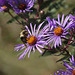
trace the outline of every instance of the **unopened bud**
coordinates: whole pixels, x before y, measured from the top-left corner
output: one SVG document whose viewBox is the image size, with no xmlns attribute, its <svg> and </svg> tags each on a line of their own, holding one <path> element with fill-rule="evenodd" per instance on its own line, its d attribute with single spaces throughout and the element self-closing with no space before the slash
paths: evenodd
<svg viewBox="0 0 75 75">
<path fill-rule="evenodd" d="M 42 10 L 39 12 L 40 17 L 42 17 L 43 16 L 45 12 Z"/>
</svg>

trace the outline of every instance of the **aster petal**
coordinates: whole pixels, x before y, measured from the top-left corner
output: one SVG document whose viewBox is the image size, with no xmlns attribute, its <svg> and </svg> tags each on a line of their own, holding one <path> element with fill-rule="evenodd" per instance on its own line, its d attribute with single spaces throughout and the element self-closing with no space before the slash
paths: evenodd
<svg viewBox="0 0 75 75">
<path fill-rule="evenodd" d="M 43 38 L 43 40 L 47 40 L 51 37 L 47 36 L 49 37 Z"/>
<path fill-rule="evenodd" d="M 29 12 L 33 11 L 34 10 L 24 9 Z"/>
<path fill-rule="evenodd" d="M 25 13 L 25 10 L 24 11 L 23 9 L 23 13 Z M 21 13 L 22 11 L 22 10 L 20 11 Z"/>
<path fill-rule="evenodd" d="M 12 0 L 12 4 L 13 3 L 16 3 L 18 5 L 19 4 L 17 0 Z M 13 1 L 14 1 L 15 2 L 13 2 Z M 11 0 L 10 0 L 10 1 L 11 1 Z"/>
<path fill-rule="evenodd" d="M 19 10 L 15 8 L 16 9 L 13 9 L 15 13 L 19 13 L 21 11 Z"/>
<path fill-rule="evenodd" d="M 72 58 L 69 59 L 73 68 L 74 68 L 74 62 L 70 59 Z"/>
<path fill-rule="evenodd" d="M 51 36 L 51 38 L 46 41 L 49 41 L 48 43 L 51 42 L 55 39 L 57 38 L 55 36 Z M 50 41 L 49 40 L 50 40 Z"/>
<path fill-rule="evenodd" d="M 19 51 L 25 48 L 25 46 L 22 47 L 16 50 Z"/>
<path fill-rule="evenodd" d="M 65 36 L 61 36 L 61 37 L 66 38 Z"/>
<path fill-rule="evenodd" d="M 55 75 L 57 75 L 56 72 Z"/>
<path fill-rule="evenodd" d="M 23 53 L 25 51 L 23 51 L 21 52 L 17 55 L 17 57 Z"/>
<path fill-rule="evenodd" d="M 57 20 L 53 19 L 52 18 L 54 25 L 56 25 L 56 21 Z"/>
<path fill-rule="evenodd" d="M 59 48 L 59 38 L 57 38 L 57 45 Z"/>
<path fill-rule="evenodd" d="M 43 53 L 40 48 L 36 45 L 37 50 L 41 53 Z"/>
<path fill-rule="evenodd" d="M 69 19 L 69 16 L 67 16 L 64 21 L 63 26 L 64 28 L 67 23 Z"/>
<path fill-rule="evenodd" d="M 58 38 L 57 36 L 54 44 L 55 49 L 58 42 Z"/>
<path fill-rule="evenodd" d="M 49 28 L 51 28 L 52 24 L 51 23 L 51 19 L 48 17 L 46 17 L 47 20 L 49 24 Z"/>
<path fill-rule="evenodd" d="M 61 26 L 63 24 L 64 18 L 64 14 L 62 15 Z"/>
<path fill-rule="evenodd" d="M 44 44 L 46 42 L 42 40 L 39 41 L 37 41 L 37 44 Z"/>
<path fill-rule="evenodd" d="M 60 24 L 57 20 L 56 23 L 60 26 L 61 26 L 61 22 Z"/>
<path fill-rule="evenodd" d="M 62 35 L 66 35 L 70 32 L 65 32 L 67 33 L 63 33 Z"/>
<path fill-rule="evenodd" d="M 31 28 L 32 34 L 34 34 L 32 24 L 30 22 L 30 26 Z"/>
<path fill-rule="evenodd" d="M 20 45 L 15 45 L 15 47 L 25 46 L 23 45 L 25 44 L 18 44 Z"/>
<path fill-rule="evenodd" d="M 44 46 L 38 44 L 36 45 L 40 47 L 40 48 L 44 48 Z"/>
<path fill-rule="evenodd" d="M 29 26 L 25 26 L 27 29 L 30 35 L 31 35 L 31 33 L 28 27 Z"/>
<path fill-rule="evenodd" d="M 14 51 L 17 50 L 18 51 L 23 49 L 24 48 L 25 48 L 24 44 L 19 44 L 21 45 L 16 45 Z"/>
<path fill-rule="evenodd" d="M 32 2 L 28 4 L 28 8 L 26 9 L 31 9 L 33 6 L 34 2 L 30 1 Z"/>
<path fill-rule="evenodd" d="M 28 2 L 27 3 L 31 2 L 29 1 L 31 0 L 23 0 Z"/>
<path fill-rule="evenodd" d="M 32 48 L 31 46 L 28 54 L 28 58 L 29 58 Z"/>
<path fill-rule="evenodd" d="M 66 68 L 67 66 L 67 69 L 72 69 L 72 67 L 65 62 L 66 61 L 62 61 L 65 63 L 63 64 Z"/>
<path fill-rule="evenodd" d="M 22 10 L 18 10 L 21 12 L 22 12 Z"/>
<path fill-rule="evenodd" d="M 62 45 L 60 36 L 59 38 L 59 42 L 61 46 Z"/>
<path fill-rule="evenodd" d="M 21 57 L 20 55 L 19 60 L 26 56 L 27 52 L 29 51 L 30 47 L 27 47 L 23 53 L 22 55 L 21 53 Z"/>
<path fill-rule="evenodd" d="M 60 24 L 60 15 L 58 13 L 58 21 Z"/>
<path fill-rule="evenodd" d="M 34 36 L 35 34 L 36 23 L 34 26 Z"/>
<path fill-rule="evenodd" d="M 44 34 L 45 34 L 49 31 L 49 27 L 48 29 L 49 25 L 48 25 L 44 26 L 44 28 L 40 31 L 39 35 Z"/>
<path fill-rule="evenodd" d="M 56 41 L 56 40 L 55 38 L 52 42 L 52 45 L 51 47 L 52 49 L 54 45 Z M 56 47 L 56 46 L 55 45 L 55 47 Z"/>
<path fill-rule="evenodd" d="M 72 60 L 74 63 L 74 58 L 72 54 Z"/>
<path fill-rule="evenodd" d="M 48 17 L 46 17 L 46 18 L 49 24 L 51 21 L 52 20 Z"/>
<path fill-rule="evenodd" d="M 35 52 L 35 48 L 33 46 L 33 55 Z"/>
<path fill-rule="evenodd" d="M 41 38 L 42 37 L 50 36 L 48 35 L 50 34 L 44 34 L 46 35 L 42 34 L 37 36 Z"/>
<path fill-rule="evenodd" d="M 36 36 L 37 36 L 39 31 L 41 27 L 44 22 L 42 22 L 38 27 L 36 32 Z"/>
<path fill-rule="evenodd" d="M 70 26 L 70 25 L 74 22 L 70 21 L 65 28 L 66 32 L 68 30 Z"/>
</svg>

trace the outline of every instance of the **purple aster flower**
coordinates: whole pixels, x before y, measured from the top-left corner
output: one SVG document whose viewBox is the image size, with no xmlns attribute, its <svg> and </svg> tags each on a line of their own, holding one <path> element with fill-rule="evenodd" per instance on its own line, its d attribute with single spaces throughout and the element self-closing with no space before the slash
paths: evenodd
<svg viewBox="0 0 75 75">
<path fill-rule="evenodd" d="M 0 0 L 0 12 L 3 11 L 7 8 L 7 4 L 8 4 L 7 0 Z"/>
<path fill-rule="evenodd" d="M 31 11 L 33 10 L 29 10 L 32 8 L 35 1 L 36 0 L 10 0 L 10 3 L 9 3 L 13 8 L 16 14 L 17 13 L 21 12 L 25 13 L 25 11 Z"/>
<path fill-rule="evenodd" d="M 75 22 L 75 18 L 72 14 L 68 15 L 70 16 L 70 20 L 74 22 Z"/>
<path fill-rule="evenodd" d="M 54 74 L 57 75 L 62 75 L 60 74 L 65 75 L 75 75 L 75 61 L 73 55 L 71 60 L 71 57 L 70 59 L 71 65 L 68 64 L 64 61 L 63 60 L 64 64 L 63 64 L 66 68 L 66 70 L 61 69 L 60 71 L 56 71 L 58 72 Z"/>
<path fill-rule="evenodd" d="M 62 36 L 64 39 L 66 34 L 67 35 L 68 34 L 67 29 L 68 31 L 69 27 L 72 23 L 72 21 L 69 22 L 69 18 L 71 17 L 67 16 L 66 17 L 64 20 L 64 15 L 63 13 L 62 18 L 60 22 L 60 17 L 58 13 L 58 21 L 54 20 L 52 21 L 48 19 L 50 18 L 47 19 L 49 23 L 50 27 L 49 25 L 50 30 L 49 28 L 50 31 L 49 32 L 50 35 L 48 36 L 49 38 L 47 41 L 48 44 L 52 45 L 51 48 L 54 46 L 56 49 L 56 46 L 62 45 L 61 40 Z"/>
<path fill-rule="evenodd" d="M 70 19 L 68 20 L 72 21 L 72 25 L 70 27 L 71 29 L 75 28 L 75 17 L 74 16 L 70 14 L 69 17 L 70 15 Z"/>
<path fill-rule="evenodd" d="M 62 70 L 61 68 L 59 72 L 58 70 L 54 75 L 72 75 L 72 73 L 67 70 Z"/>
<path fill-rule="evenodd" d="M 46 17 L 47 21 L 48 21 L 49 31 L 52 31 L 53 29 L 56 25 L 56 20 L 54 19 L 51 20 L 49 17 Z"/>
<path fill-rule="evenodd" d="M 25 26 L 28 31 L 28 35 L 26 39 L 26 43 L 24 44 L 17 45 L 15 46 L 15 50 L 18 51 L 20 50 L 20 51 L 25 48 L 25 50 L 24 51 L 20 53 L 21 54 L 19 58 L 19 59 L 24 58 L 28 52 L 28 59 L 32 50 L 34 54 L 36 48 L 40 53 L 43 53 L 42 50 L 40 48 L 44 48 L 44 45 L 46 44 L 45 41 L 42 39 L 42 37 L 45 37 L 45 35 L 44 34 L 42 34 L 42 30 L 41 31 L 39 31 L 42 25 L 45 22 L 43 22 L 38 26 L 37 30 L 35 29 L 36 28 L 36 24 L 34 25 L 34 27 L 32 27 L 32 24 L 30 23 L 31 33 L 29 29 L 28 26 Z M 21 53 L 22 53 L 22 54 Z"/>
<path fill-rule="evenodd" d="M 73 22 L 71 26 L 70 25 L 71 35 L 75 36 L 75 17 L 74 16 L 70 14 L 69 17 L 70 15 L 70 21 L 72 21 Z"/>
</svg>

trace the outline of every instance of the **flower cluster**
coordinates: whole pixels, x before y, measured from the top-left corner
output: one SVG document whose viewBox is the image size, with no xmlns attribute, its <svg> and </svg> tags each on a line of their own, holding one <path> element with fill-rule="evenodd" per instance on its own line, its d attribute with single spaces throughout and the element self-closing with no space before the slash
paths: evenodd
<svg viewBox="0 0 75 75">
<path fill-rule="evenodd" d="M 33 53 L 34 54 L 36 50 L 43 55 L 42 56 L 47 52 L 45 51 L 54 51 L 52 52 L 58 51 L 56 52 L 60 51 L 60 54 L 58 56 L 62 54 L 65 55 L 72 57 L 72 60 L 70 57 L 70 60 L 72 67 L 64 61 L 62 62 L 65 64 L 63 64 L 66 68 L 66 70 L 61 69 L 54 74 L 57 75 L 75 75 L 75 63 L 73 55 L 71 55 L 67 49 L 68 46 L 73 43 L 74 43 L 74 46 L 75 45 L 74 41 L 75 43 L 75 16 L 74 16 L 71 14 L 70 14 L 66 16 L 63 14 L 61 18 L 59 14 L 58 13 L 57 19 L 53 18 L 48 18 L 50 17 L 43 18 L 47 21 L 45 23 L 42 18 L 47 15 L 43 15 L 46 13 L 45 12 L 42 7 L 42 11 L 41 8 L 39 7 L 41 7 L 44 2 L 45 4 L 45 0 L 37 0 L 37 1 L 37 5 L 33 8 L 34 4 L 36 1 L 36 0 L 0 0 L 0 12 L 3 11 L 9 14 L 9 15 L 14 19 L 12 19 L 8 21 L 11 22 L 15 20 L 12 20 L 15 19 L 18 23 L 18 24 L 23 26 L 23 29 L 21 33 L 20 34 L 20 38 L 22 42 L 22 44 L 16 45 L 15 44 L 15 48 L 14 51 L 21 52 L 17 55 L 19 56 L 19 61 L 20 59 L 24 59 L 24 58 L 28 53 L 28 59 L 32 51 Z M 52 1 L 49 2 L 52 4 L 50 6 L 49 4 L 50 8 L 47 8 L 53 10 L 50 13 L 53 11 L 54 11 L 52 7 L 56 5 L 55 4 L 60 3 L 58 4 L 63 4 L 59 2 L 57 2 L 51 3 Z M 14 16 L 14 14 L 12 15 L 11 11 L 16 13 L 15 14 Z M 30 13 L 31 11 L 35 10 L 33 13 Z M 38 22 L 41 22 L 41 18 L 43 22 L 41 23 Z M 39 23 L 40 24 L 35 24 L 35 22 L 38 23 Z M 56 11 L 58 7 L 59 8 L 57 5 L 56 9 Z M 47 4 L 46 2 L 46 6 L 49 6 Z M 52 12 L 51 16 L 53 14 Z M 52 6 L 53 3 L 54 5 Z M 37 8 L 35 7 L 38 6 Z M 46 1 L 48 2 L 50 1 L 48 1 Z M 27 13 L 28 11 L 29 13 Z M 47 13 L 49 13 L 48 11 Z M 65 42 L 67 43 L 64 43 Z"/>
<path fill-rule="evenodd" d="M 18 58 L 20 59 L 24 57 L 27 53 L 28 52 L 29 52 L 28 56 L 28 58 L 32 49 L 34 53 L 36 49 L 41 53 L 43 53 L 41 49 L 39 49 L 39 47 L 44 49 L 45 47 L 45 46 L 49 45 L 51 48 L 52 50 L 53 47 L 56 48 L 60 46 L 61 44 L 62 46 L 62 41 L 61 40 L 62 38 L 66 38 L 66 36 L 69 32 L 68 31 L 73 24 L 73 20 L 72 22 L 70 15 L 68 17 L 67 15 L 65 19 L 64 20 L 64 15 L 63 13 L 62 18 L 60 22 L 60 16 L 58 13 L 58 20 L 52 19 L 52 20 L 48 17 L 46 18 L 48 22 L 48 24 L 46 24 L 40 31 L 40 27 L 41 27 L 43 23 L 42 23 L 39 25 L 37 30 L 35 29 L 36 25 L 35 24 L 33 28 L 31 23 L 30 25 L 31 31 L 31 33 L 28 27 L 26 26 L 25 26 L 29 34 L 28 35 L 26 38 L 26 43 L 20 45 L 16 45 L 16 46 L 15 50 L 18 51 L 23 49 L 24 47 L 25 49 L 25 50 L 21 56 Z"/>
</svg>

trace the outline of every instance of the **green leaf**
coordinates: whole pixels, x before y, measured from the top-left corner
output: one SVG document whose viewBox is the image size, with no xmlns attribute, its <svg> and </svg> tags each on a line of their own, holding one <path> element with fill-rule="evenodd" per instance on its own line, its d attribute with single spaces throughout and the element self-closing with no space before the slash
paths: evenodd
<svg viewBox="0 0 75 75">
<path fill-rule="evenodd" d="M 64 60 L 69 58 L 69 56 L 65 55 L 67 56 L 65 56 L 62 58 L 56 61 L 56 63 Z"/>
<path fill-rule="evenodd" d="M 57 51 L 45 51 L 45 53 L 40 56 L 46 56 L 51 55 L 57 53 Z"/>
</svg>

